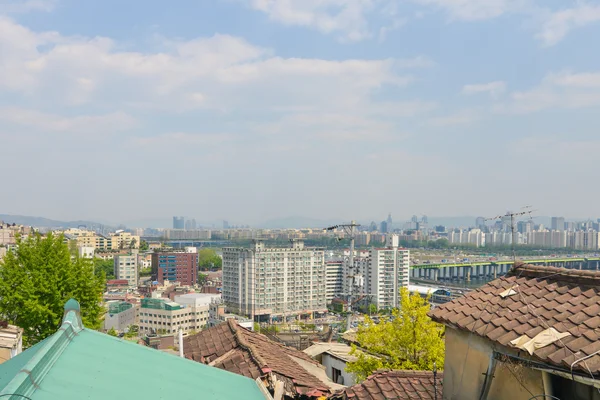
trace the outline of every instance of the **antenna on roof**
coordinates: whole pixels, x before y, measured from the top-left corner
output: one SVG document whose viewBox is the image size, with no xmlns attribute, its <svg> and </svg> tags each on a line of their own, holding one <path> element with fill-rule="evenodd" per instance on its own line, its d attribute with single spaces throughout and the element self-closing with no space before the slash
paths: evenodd
<svg viewBox="0 0 600 400">
<path fill-rule="evenodd" d="M 513 262 L 516 262 L 516 253 L 515 248 L 517 240 L 517 232 L 515 224 L 515 218 L 521 216 L 528 215 L 532 220 L 531 214 L 536 210 L 532 210 L 532 205 L 528 205 L 521 208 L 522 211 L 516 212 L 507 211 L 505 215 L 500 215 L 490 218 L 486 218 L 485 221 L 494 220 L 498 220 L 505 221 L 506 219 L 510 219 L 511 237 L 511 245 L 513 256 Z"/>
</svg>

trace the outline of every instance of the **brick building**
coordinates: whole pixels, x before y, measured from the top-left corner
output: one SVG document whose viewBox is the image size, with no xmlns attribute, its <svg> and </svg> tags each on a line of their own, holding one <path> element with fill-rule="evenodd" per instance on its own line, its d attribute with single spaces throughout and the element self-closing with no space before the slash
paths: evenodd
<svg viewBox="0 0 600 400">
<path fill-rule="evenodd" d="M 180 282 L 182 286 L 192 286 L 197 283 L 198 269 L 198 255 L 195 248 L 186 248 L 185 252 L 156 252 L 152 254 L 152 279 L 162 284 L 166 281 L 176 282 Z"/>
</svg>

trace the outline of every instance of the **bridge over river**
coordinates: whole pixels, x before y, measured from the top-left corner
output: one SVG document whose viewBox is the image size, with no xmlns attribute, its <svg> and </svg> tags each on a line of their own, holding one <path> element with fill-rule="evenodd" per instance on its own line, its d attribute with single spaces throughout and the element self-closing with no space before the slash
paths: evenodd
<svg viewBox="0 0 600 400">
<path fill-rule="evenodd" d="M 498 276 L 505 275 L 515 262 L 511 261 L 493 261 L 449 263 L 412 265 L 410 274 L 411 278 L 422 279 L 433 281 L 441 281 L 464 280 L 468 282 L 472 279 L 483 279 L 485 280 L 494 279 Z M 517 261 L 535 265 L 541 265 L 583 270 L 600 270 L 600 257 L 590 257 L 586 258 L 558 258 L 536 259 L 529 260 L 521 259 Z"/>
</svg>

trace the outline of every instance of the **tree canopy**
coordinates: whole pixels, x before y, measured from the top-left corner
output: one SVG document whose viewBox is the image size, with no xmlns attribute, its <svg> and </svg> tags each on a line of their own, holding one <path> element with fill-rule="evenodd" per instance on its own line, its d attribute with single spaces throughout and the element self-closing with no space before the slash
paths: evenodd
<svg viewBox="0 0 600 400">
<path fill-rule="evenodd" d="M 215 250 L 211 248 L 203 248 L 198 251 L 199 267 L 202 270 L 216 269 L 220 269 L 222 265 L 222 259 L 217 254 Z"/>
<path fill-rule="evenodd" d="M 92 260 L 71 255 L 68 244 L 65 244 L 63 235 L 54 235 L 50 232 L 46 237 L 36 234 L 26 239 L 18 237 L 15 250 L 7 253 L 0 263 L 0 317 L 22 328 L 24 345 L 28 347 L 42 340 L 57 331 L 61 324 L 65 303 L 72 297 L 80 303 L 83 324 L 88 328 L 97 329 L 101 326 L 104 309 L 102 303 L 102 294 L 105 283 L 104 275 L 97 276 L 94 272 L 94 264 Z"/>
<path fill-rule="evenodd" d="M 115 279 L 114 270 L 114 259 L 109 259 L 105 260 L 98 258 L 94 258 L 95 269 L 94 269 L 96 276 L 101 277 L 103 273 L 106 279 Z"/>
<path fill-rule="evenodd" d="M 357 361 L 348 364 L 347 371 L 355 374 L 359 380 L 363 380 L 378 369 L 432 370 L 434 361 L 439 369 L 444 365 L 444 327 L 432 321 L 427 315 L 429 308 L 428 300 L 424 299 L 417 293 L 410 295 L 406 288 L 401 288 L 401 310 L 393 310 L 391 318 L 383 318 L 377 325 L 369 318 L 365 316 L 365 323 L 359 326 L 357 334 L 357 343 L 369 353 L 378 354 L 378 359 L 364 352 L 358 351 L 355 346 L 352 352 L 358 357 Z"/>
</svg>

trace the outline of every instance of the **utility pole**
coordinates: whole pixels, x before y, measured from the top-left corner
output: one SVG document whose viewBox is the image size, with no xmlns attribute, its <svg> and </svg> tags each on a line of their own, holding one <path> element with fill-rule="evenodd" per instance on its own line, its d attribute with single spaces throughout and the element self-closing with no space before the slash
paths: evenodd
<svg viewBox="0 0 600 400">
<path fill-rule="evenodd" d="M 531 215 L 535 210 L 530 210 L 531 206 L 526 206 L 521 209 L 525 209 L 525 211 L 515 212 L 517 213 L 508 211 L 505 215 L 499 215 L 494 217 L 485 219 L 485 221 L 494 220 L 501 220 L 505 218 L 510 218 L 511 238 L 512 243 L 511 244 L 513 256 L 513 262 L 517 261 L 516 260 L 516 252 L 515 248 L 517 240 L 517 232 L 515 224 L 515 218 L 520 216 L 529 215 L 531 219 Z"/>
<path fill-rule="evenodd" d="M 347 305 L 349 314 L 347 322 L 347 329 L 350 329 L 353 297 L 354 299 L 358 287 L 358 283 L 359 272 L 358 267 L 355 267 L 354 262 L 355 239 L 356 231 L 356 227 L 361 226 L 353 220 L 348 224 L 334 225 L 325 229 L 328 231 L 333 231 L 342 228 L 346 234 L 350 239 L 350 252 L 347 260 L 348 264 L 345 278 L 348 283 L 348 300 Z"/>
</svg>

